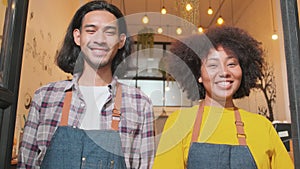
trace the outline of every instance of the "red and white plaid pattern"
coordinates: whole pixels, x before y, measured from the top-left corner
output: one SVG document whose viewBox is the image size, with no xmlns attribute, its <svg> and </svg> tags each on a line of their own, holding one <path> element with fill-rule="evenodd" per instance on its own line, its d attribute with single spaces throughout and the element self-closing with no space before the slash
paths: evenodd
<svg viewBox="0 0 300 169">
<path fill-rule="evenodd" d="M 38 168 L 44 156 L 52 138 L 60 122 L 60 118 L 65 94 L 66 90 L 73 90 L 73 94 L 68 124 L 70 126 L 79 127 L 85 113 L 86 109 L 82 94 L 81 94 L 77 83 L 79 75 L 75 74 L 73 77 L 72 81 L 62 81 L 50 83 L 38 89 L 35 93 L 28 116 L 28 119 L 25 126 L 23 138 L 19 152 L 18 163 L 18 167 L 23 168 Z M 152 164 L 154 159 L 155 153 L 154 130 L 154 115 L 151 100 L 142 92 L 138 89 L 121 84 L 122 86 L 122 96 L 121 119 L 119 129 L 122 143 L 122 147 L 124 154 L 127 168 L 152 168 Z M 114 98 L 117 79 L 113 79 L 113 81 L 108 85 L 110 89 L 110 95 L 103 107 L 100 113 L 101 115 L 101 129 L 111 129 L 112 110 L 114 103 Z"/>
</svg>

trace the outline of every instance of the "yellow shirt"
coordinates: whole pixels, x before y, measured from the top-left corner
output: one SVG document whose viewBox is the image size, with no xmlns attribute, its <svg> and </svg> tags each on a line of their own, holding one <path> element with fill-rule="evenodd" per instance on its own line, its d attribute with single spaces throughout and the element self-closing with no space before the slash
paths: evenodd
<svg viewBox="0 0 300 169">
<path fill-rule="evenodd" d="M 293 169 L 294 167 L 291 159 L 282 142 L 270 121 L 263 116 L 245 111 L 246 110 L 239 109 L 244 126 L 247 144 L 255 160 L 258 169 Z M 184 169 L 186 166 L 191 139 L 193 126 L 198 108 L 198 106 L 193 107 L 176 111 L 169 116 L 165 124 L 163 132 L 160 139 L 154 163 L 153 169 Z M 234 112 L 232 108 L 227 109 L 214 107 L 205 106 L 203 115 L 203 119 L 198 140 L 200 142 L 220 144 L 238 145 L 238 140 L 236 134 L 236 130 Z"/>
</svg>

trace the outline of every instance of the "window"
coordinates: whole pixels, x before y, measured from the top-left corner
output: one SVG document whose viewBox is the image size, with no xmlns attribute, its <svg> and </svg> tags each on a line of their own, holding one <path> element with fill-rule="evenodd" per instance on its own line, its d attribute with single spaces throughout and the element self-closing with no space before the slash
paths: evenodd
<svg viewBox="0 0 300 169">
<path fill-rule="evenodd" d="M 166 79 L 163 70 L 161 69 L 160 60 L 164 57 L 165 53 L 170 45 L 170 43 L 166 42 L 154 42 L 154 48 L 140 49 L 136 42 L 134 48 L 134 52 L 130 55 L 128 59 L 129 65 L 129 70 L 124 76 L 120 78 L 120 81 L 128 85 L 134 86 L 140 89 L 151 99 L 154 106 L 192 106 L 192 102 L 186 98 L 186 94 L 181 91 L 176 81 L 166 81 Z"/>
</svg>

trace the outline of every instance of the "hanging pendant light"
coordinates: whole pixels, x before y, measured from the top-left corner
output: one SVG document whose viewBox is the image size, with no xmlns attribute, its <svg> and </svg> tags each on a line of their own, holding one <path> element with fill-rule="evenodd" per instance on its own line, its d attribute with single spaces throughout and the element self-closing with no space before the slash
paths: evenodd
<svg viewBox="0 0 300 169">
<path fill-rule="evenodd" d="M 272 37 L 273 40 L 277 40 L 278 38 L 278 36 L 275 28 L 274 17 L 273 5 L 273 1 L 271 0 L 271 4 L 272 16 L 273 32 Z"/>
<path fill-rule="evenodd" d="M 163 31 L 162 27 L 158 27 L 157 31 L 160 35 L 161 33 L 162 35 Z"/>
<path fill-rule="evenodd" d="M 211 7 L 209 7 L 207 11 L 208 14 L 211 15 L 213 14 L 213 11 Z"/>
<path fill-rule="evenodd" d="M 144 24 L 148 24 L 149 23 L 149 19 L 147 15 L 147 0 L 145 0 L 145 10 L 146 12 L 142 19 L 142 21 Z"/>
<path fill-rule="evenodd" d="M 181 35 L 182 34 L 182 30 L 181 27 L 177 27 L 176 31 L 177 35 Z"/>
<path fill-rule="evenodd" d="M 192 10 L 192 7 L 190 3 L 189 2 L 186 6 L 186 10 L 188 11 Z"/>
<path fill-rule="evenodd" d="M 272 35 L 272 39 L 275 40 L 279 39 L 278 38 L 278 36 L 276 32 L 275 31 Z"/>
<path fill-rule="evenodd" d="M 161 14 L 166 14 L 167 12 L 167 11 L 164 5 L 164 0 L 162 0 L 162 5 Z"/>
<path fill-rule="evenodd" d="M 217 24 L 221 25 L 225 22 L 224 21 L 221 15 L 220 15 L 218 19 L 217 20 Z"/>
<path fill-rule="evenodd" d="M 208 14 L 211 15 L 213 14 L 213 10 L 211 6 L 211 0 L 209 0 L 209 7 L 207 11 Z"/>
<path fill-rule="evenodd" d="M 219 16 L 217 20 L 217 24 L 222 25 L 224 22 L 224 20 L 221 15 L 221 11 L 222 5 L 224 1 L 223 1 L 221 5 L 221 0 L 219 2 Z"/>
<path fill-rule="evenodd" d="M 162 15 L 163 14 L 166 14 L 167 12 L 166 8 L 163 6 L 161 10 Z"/>
<path fill-rule="evenodd" d="M 203 33 L 204 30 L 202 26 L 200 26 L 202 25 L 198 26 L 198 31 L 199 33 Z"/>
<path fill-rule="evenodd" d="M 142 19 L 142 21 L 144 24 L 148 24 L 149 23 L 149 19 L 146 13 Z"/>
</svg>

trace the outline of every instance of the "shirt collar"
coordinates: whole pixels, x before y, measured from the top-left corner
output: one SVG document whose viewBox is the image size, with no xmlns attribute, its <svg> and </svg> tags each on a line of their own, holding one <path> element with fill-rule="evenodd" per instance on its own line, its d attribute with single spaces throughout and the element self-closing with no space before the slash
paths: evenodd
<svg viewBox="0 0 300 169">
<path fill-rule="evenodd" d="M 109 89 L 113 96 L 114 98 L 116 94 L 117 79 L 117 77 L 113 77 L 112 82 L 109 84 L 108 85 Z"/>
<path fill-rule="evenodd" d="M 76 73 L 75 75 L 74 73 L 72 80 L 71 79 L 70 83 L 67 84 L 64 90 L 65 91 L 71 90 L 73 88 L 74 90 L 78 90 L 79 86 L 78 82 L 80 75 L 80 73 Z M 112 82 L 107 85 L 109 89 L 110 92 L 114 94 L 112 95 L 115 95 L 117 82 L 118 80 L 119 79 L 115 76 L 114 78 L 113 76 Z"/>
</svg>

